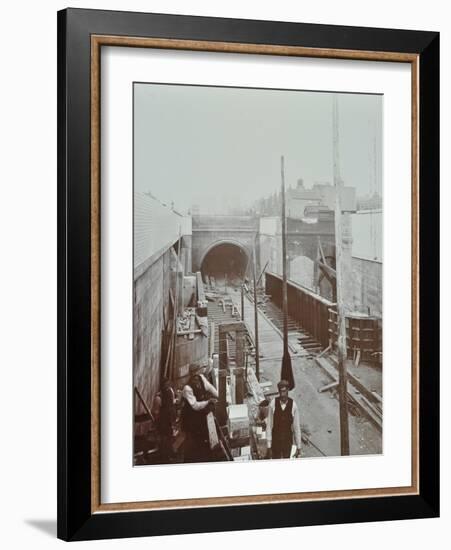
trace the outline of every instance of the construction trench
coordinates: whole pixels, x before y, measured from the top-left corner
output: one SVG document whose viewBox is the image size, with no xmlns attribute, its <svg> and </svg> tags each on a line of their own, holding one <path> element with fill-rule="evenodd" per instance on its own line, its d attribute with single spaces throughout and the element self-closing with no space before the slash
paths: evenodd
<svg viewBox="0 0 451 550">
<path fill-rule="evenodd" d="M 135 384 L 135 415 L 134 464 L 138 465 L 185 462 L 185 436 L 181 419 L 182 391 L 190 378 L 189 366 L 196 362 L 207 373 L 218 391 L 218 398 L 209 428 L 211 452 L 204 460 L 243 461 L 265 459 L 267 455 L 265 411 L 269 402 L 278 395 L 277 384 L 280 379 L 283 344 L 282 279 L 279 274 L 263 271 L 254 289 L 251 260 L 240 247 L 222 243 L 206 255 L 199 271 L 185 274 L 182 265 L 176 260 L 175 284 L 169 290 L 170 313 L 164 326 L 160 363 L 161 373 L 170 380 L 176 398 L 177 414 L 174 424 L 170 459 L 161 452 L 161 439 L 158 432 L 159 394 L 157 390 L 150 401 Z M 288 285 L 288 343 L 295 385 L 290 395 L 299 409 L 302 439 L 302 457 L 340 456 L 339 397 L 336 347 L 337 335 L 337 315 L 335 303 L 289 280 Z M 349 434 L 349 455 L 382 454 L 382 343 L 380 318 L 357 314 L 347 317 L 347 398 Z"/>
</svg>

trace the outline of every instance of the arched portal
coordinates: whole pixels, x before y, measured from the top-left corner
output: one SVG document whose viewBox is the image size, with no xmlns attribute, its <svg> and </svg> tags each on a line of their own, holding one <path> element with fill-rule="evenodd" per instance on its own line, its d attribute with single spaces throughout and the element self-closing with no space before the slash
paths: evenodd
<svg viewBox="0 0 451 550">
<path fill-rule="evenodd" d="M 207 251 L 205 252 L 201 261 L 201 272 L 204 279 L 208 276 L 213 276 L 217 279 L 222 279 L 226 277 L 229 282 L 240 281 L 244 278 L 248 264 L 249 255 L 247 250 L 239 243 L 231 241 L 221 241 L 211 245 Z"/>
</svg>

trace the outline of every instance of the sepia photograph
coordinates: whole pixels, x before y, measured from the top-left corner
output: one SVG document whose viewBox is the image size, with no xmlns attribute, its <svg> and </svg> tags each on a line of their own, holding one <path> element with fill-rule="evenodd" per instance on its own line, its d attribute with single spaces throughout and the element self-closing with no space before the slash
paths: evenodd
<svg viewBox="0 0 451 550">
<path fill-rule="evenodd" d="M 421 21 L 406 29 L 318 23 L 209 16 L 68 8 L 58 13 L 58 536 L 66 541 L 236 531 L 253 530 L 438 517 L 439 513 L 439 162 L 439 32 L 420 31 Z"/>
<path fill-rule="evenodd" d="M 383 95 L 313 90 L 249 88 L 133 82 L 133 288 L 133 465 L 137 467 L 167 464 L 304 459 L 383 454 L 383 168 L 382 143 Z"/>
</svg>

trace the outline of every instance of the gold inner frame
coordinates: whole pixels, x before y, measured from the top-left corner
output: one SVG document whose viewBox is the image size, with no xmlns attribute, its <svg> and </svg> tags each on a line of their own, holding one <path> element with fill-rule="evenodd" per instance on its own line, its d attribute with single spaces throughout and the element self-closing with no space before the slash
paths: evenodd
<svg viewBox="0 0 451 550">
<path fill-rule="evenodd" d="M 91 513 L 97 513 L 119 511 L 168 509 L 234 505 L 241 505 L 339 499 L 414 495 L 419 494 L 419 55 L 406 53 L 332 49 L 238 43 L 101 35 L 91 35 L 91 42 Z M 411 67 L 412 133 L 411 137 L 412 205 L 412 264 L 411 268 L 412 282 L 411 300 L 412 304 L 412 379 L 411 395 L 412 401 L 412 447 L 411 451 L 412 477 L 410 486 L 275 494 L 219 497 L 115 503 L 102 504 L 100 498 L 100 187 L 101 183 L 100 174 L 100 86 L 101 78 L 100 55 L 102 46 L 132 47 L 217 52 L 341 59 L 365 60 L 409 63 Z"/>
</svg>

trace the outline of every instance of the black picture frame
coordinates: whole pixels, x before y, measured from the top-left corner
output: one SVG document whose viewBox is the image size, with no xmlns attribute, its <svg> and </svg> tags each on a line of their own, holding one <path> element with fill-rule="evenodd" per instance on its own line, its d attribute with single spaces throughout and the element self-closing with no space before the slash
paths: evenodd
<svg viewBox="0 0 451 550">
<path fill-rule="evenodd" d="M 76 9 L 68 9 L 58 12 L 58 537 L 65 540 L 79 540 L 282 527 L 436 517 L 439 513 L 439 33 L 429 32 L 155 14 Z M 419 81 L 418 91 L 419 107 L 418 131 L 419 147 L 419 370 L 419 494 L 349 499 L 210 507 L 92 513 L 91 371 L 92 335 L 91 318 L 91 94 L 91 35 L 103 35 L 292 46 L 350 51 L 397 52 L 418 55 Z"/>
</svg>

